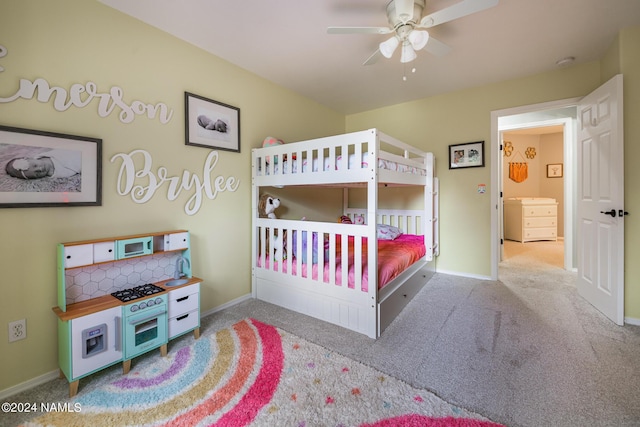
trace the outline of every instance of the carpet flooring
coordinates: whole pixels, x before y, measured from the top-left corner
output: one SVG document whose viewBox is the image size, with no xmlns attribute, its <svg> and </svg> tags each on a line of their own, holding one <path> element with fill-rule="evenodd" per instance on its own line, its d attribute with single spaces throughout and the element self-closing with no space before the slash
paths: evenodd
<svg viewBox="0 0 640 427">
<path fill-rule="evenodd" d="M 26 423 L 25 426 L 98 427 L 131 426 L 298 426 L 349 426 L 500 427 L 477 414 L 449 404 L 428 391 L 416 389 L 397 379 L 269 325 L 252 319 L 245 319 L 226 329 L 214 332 L 210 330 L 200 338 L 172 351 L 166 358 L 148 359 L 128 374 L 104 383 L 93 390 L 86 391 L 64 404 L 71 409 L 50 412 Z"/>
<path fill-rule="evenodd" d="M 506 241 L 505 246 L 506 259 L 500 264 L 499 281 L 491 281 L 437 273 L 376 341 L 344 329 L 267 303 L 250 299 L 202 318 L 202 330 L 222 330 L 246 318 L 253 318 L 276 327 L 398 379 L 415 388 L 429 390 L 452 405 L 472 411 L 510 427 L 640 427 L 640 406 L 638 398 L 640 387 L 640 325 L 616 326 L 576 294 L 575 274 L 562 269 L 562 242 L 532 242 L 524 244 Z M 67 398 L 68 386 L 64 380 L 54 380 L 8 399 L 15 402 L 62 402 Z M 112 367 L 80 381 L 80 393 L 87 393 L 104 383 L 121 377 L 121 367 Z M 26 419 L 24 414 L 2 414 L 2 426 L 14 426 Z M 189 335 L 170 342 L 170 353 L 194 338 Z M 210 286 L 245 286 L 239 283 L 214 284 Z M 146 356 L 134 359 L 134 365 L 145 362 Z M 154 361 L 159 356 L 154 352 L 147 356 Z"/>
</svg>

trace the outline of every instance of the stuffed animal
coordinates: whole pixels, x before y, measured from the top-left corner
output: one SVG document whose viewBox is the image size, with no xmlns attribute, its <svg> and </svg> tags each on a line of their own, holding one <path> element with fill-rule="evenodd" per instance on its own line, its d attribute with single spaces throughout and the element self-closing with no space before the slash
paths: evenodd
<svg viewBox="0 0 640 427">
<path fill-rule="evenodd" d="M 360 215 L 354 215 L 353 221 L 349 216 L 345 215 L 343 215 L 339 218 L 339 222 L 343 224 L 353 224 L 362 225 L 365 223 L 364 218 L 364 216 Z"/>
<path fill-rule="evenodd" d="M 283 145 L 285 141 L 269 136 L 263 140 L 262 148 L 272 146 Z M 278 164 L 278 156 L 274 156 L 274 164 Z M 271 161 L 270 156 L 267 156 L 266 159 L 268 165 Z"/>
<path fill-rule="evenodd" d="M 277 235 L 272 235 L 271 240 L 271 248 L 273 248 L 273 261 L 282 261 L 286 259 L 286 240 L 282 238 L 283 234 L 282 233 Z M 286 236 L 286 231 L 283 235 Z"/>
<path fill-rule="evenodd" d="M 258 213 L 260 218 L 265 218 L 276 219 L 277 217 L 275 211 L 280 205 L 280 198 L 275 198 L 265 193 L 260 196 L 258 207 Z"/>
</svg>

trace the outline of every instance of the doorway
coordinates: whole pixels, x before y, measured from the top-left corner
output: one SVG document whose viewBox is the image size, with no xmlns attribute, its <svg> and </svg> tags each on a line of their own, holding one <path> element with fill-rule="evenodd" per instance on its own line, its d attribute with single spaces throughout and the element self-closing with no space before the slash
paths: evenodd
<svg viewBox="0 0 640 427">
<path fill-rule="evenodd" d="M 493 280 L 498 280 L 498 265 L 504 255 L 504 238 L 503 179 L 509 179 L 503 176 L 503 152 L 500 148 L 504 144 L 503 138 L 504 132 L 517 132 L 526 133 L 543 132 L 539 129 L 562 129 L 563 149 L 563 177 L 562 224 L 561 228 L 564 238 L 564 268 L 568 270 L 574 270 L 576 266 L 575 245 L 575 226 L 574 219 L 576 186 L 573 177 L 577 161 L 575 157 L 577 109 L 579 98 L 513 108 L 492 112 L 491 149 L 492 160 L 501 167 L 493 167 L 491 172 L 492 176 L 492 205 L 495 209 L 492 215 L 492 237 L 491 241 L 493 258 L 491 275 Z"/>
<path fill-rule="evenodd" d="M 564 214 L 565 208 L 564 182 L 565 178 L 564 137 L 565 119 L 554 119 L 541 126 L 528 122 L 513 128 L 509 126 L 500 130 L 502 145 L 502 174 L 501 187 L 503 203 L 503 224 L 501 262 L 513 256 L 521 258 L 531 258 L 531 263 L 539 258 L 538 253 L 546 254 L 542 259 L 551 264 L 571 271 L 571 263 L 565 263 L 564 240 Z M 572 218 L 567 218 L 567 226 L 572 227 Z M 567 252 L 572 253 L 572 248 L 569 244 Z M 524 211 L 534 216 L 523 216 Z M 546 249 L 535 250 L 534 246 Z M 556 259 L 551 259 L 552 254 Z"/>
</svg>

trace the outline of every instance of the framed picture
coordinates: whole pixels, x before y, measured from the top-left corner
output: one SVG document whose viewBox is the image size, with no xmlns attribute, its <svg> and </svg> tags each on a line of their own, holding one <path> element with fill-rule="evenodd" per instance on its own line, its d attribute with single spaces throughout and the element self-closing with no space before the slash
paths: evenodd
<svg viewBox="0 0 640 427">
<path fill-rule="evenodd" d="M 0 208 L 25 207 L 97 206 L 101 206 L 102 140 L 100 139 L 10 127 L 0 126 Z"/>
<path fill-rule="evenodd" d="M 547 164 L 547 177 L 550 178 L 558 178 L 563 177 L 563 165 L 562 163 L 559 163 L 555 164 Z"/>
<path fill-rule="evenodd" d="M 461 144 L 449 145 L 449 169 L 467 168 L 474 167 L 484 167 L 484 141 L 474 142 Z"/>
<path fill-rule="evenodd" d="M 214 149 L 240 152 L 240 112 L 238 108 L 196 95 L 185 91 L 185 117 L 186 145 L 190 145 Z"/>
</svg>

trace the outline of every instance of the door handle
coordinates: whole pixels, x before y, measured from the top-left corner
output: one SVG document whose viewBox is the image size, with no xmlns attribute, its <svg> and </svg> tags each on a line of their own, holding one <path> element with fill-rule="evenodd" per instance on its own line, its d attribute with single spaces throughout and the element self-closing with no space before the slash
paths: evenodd
<svg viewBox="0 0 640 427">
<path fill-rule="evenodd" d="M 615 209 L 611 209 L 610 211 L 600 211 L 600 213 L 602 213 L 606 215 L 610 215 L 613 219 L 614 218 L 616 217 L 616 213 Z"/>
<path fill-rule="evenodd" d="M 621 209 L 618 211 L 618 215 L 621 217 L 625 216 L 629 214 L 628 212 Z"/>
</svg>

